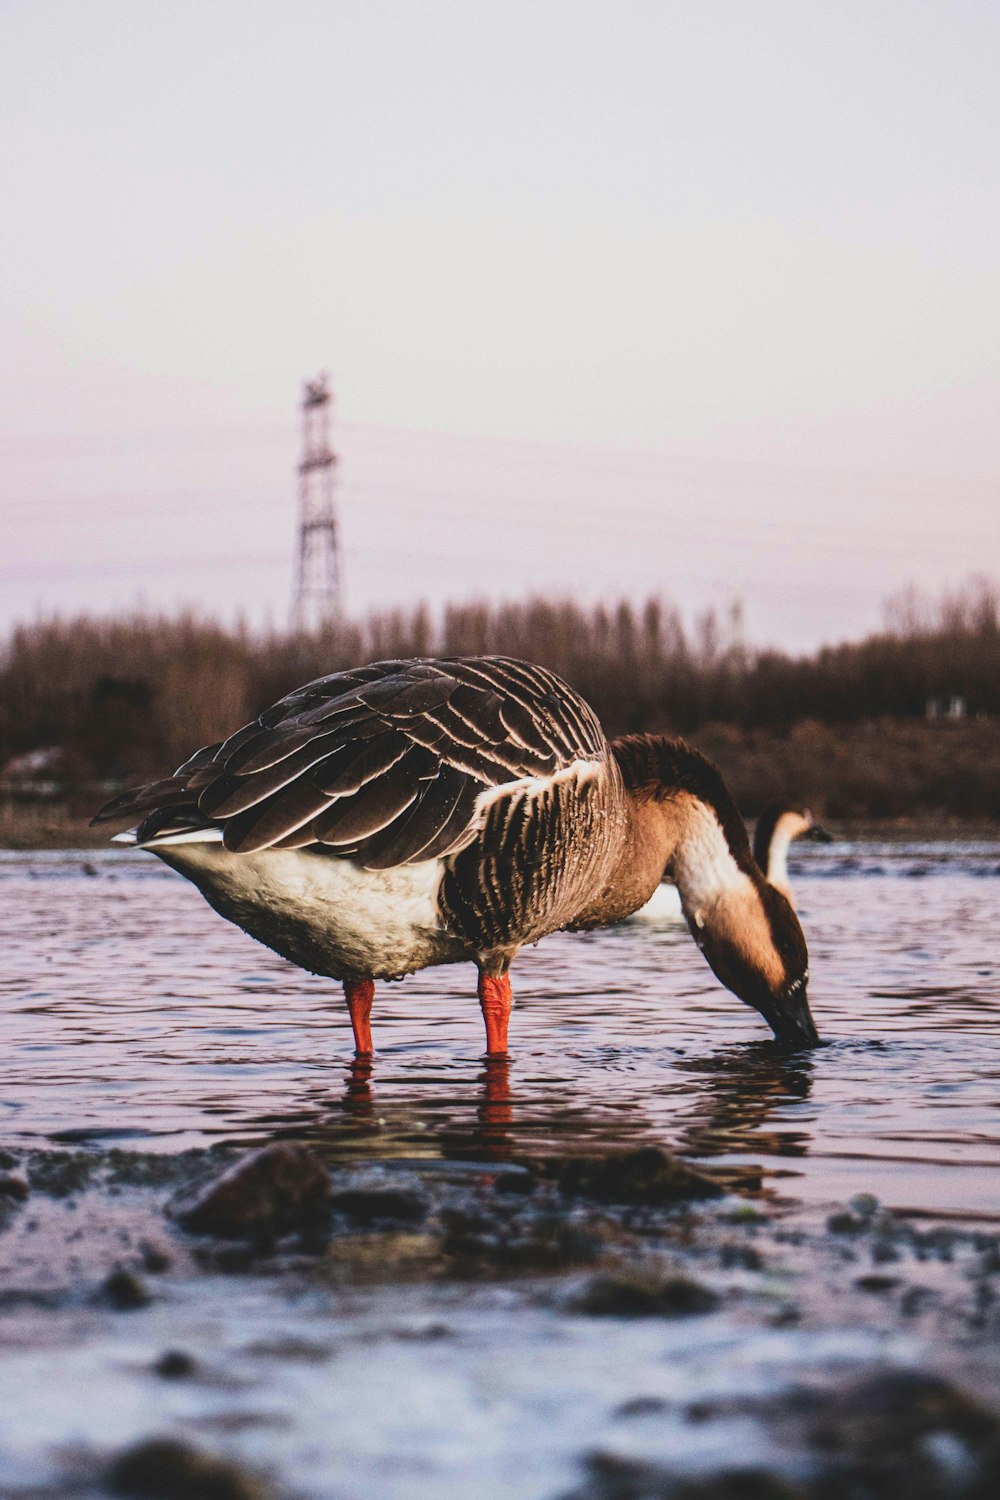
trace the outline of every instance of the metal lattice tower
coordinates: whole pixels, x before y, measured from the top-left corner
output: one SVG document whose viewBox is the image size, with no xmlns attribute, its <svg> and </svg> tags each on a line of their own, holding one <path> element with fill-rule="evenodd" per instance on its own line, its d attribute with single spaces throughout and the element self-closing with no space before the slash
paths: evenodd
<svg viewBox="0 0 1000 1500">
<path fill-rule="evenodd" d="M 336 456 L 330 447 L 330 424 L 332 401 L 328 375 L 324 372 L 316 379 L 305 383 L 302 403 L 303 419 L 303 452 L 299 467 L 299 513 L 297 558 L 291 616 L 292 629 L 298 631 L 316 631 L 339 616 L 341 608 L 340 577 L 334 491 Z"/>
</svg>

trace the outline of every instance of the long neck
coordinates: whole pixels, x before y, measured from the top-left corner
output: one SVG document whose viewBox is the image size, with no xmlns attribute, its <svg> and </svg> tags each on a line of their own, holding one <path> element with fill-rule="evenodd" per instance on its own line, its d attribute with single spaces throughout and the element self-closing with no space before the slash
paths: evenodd
<svg viewBox="0 0 1000 1500">
<path fill-rule="evenodd" d="M 752 862 L 742 848 L 733 849 L 715 809 L 689 793 L 681 792 L 661 804 L 661 816 L 671 831 L 672 847 L 666 870 L 677 886 L 686 918 L 696 927 L 702 927 L 710 914 L 719 904 L 735 900 L 757 906 L 759 902 Z"/>
<path fill-rule="evenodd" d="M 789 821 L 779 819 L 772 834 L 766 853 L 766 862 L 761 865 L 769 882 L 789 897 L 789 880 L 787 860 L 788 852 L 793 835 Z"/>
<path fill-rule="evenodd" d="M 761 898 L 762 877 L 752 855 L 745 827 L 717 768 L 682 741 L 656 736 L 631 736 L 612 742 L 633 807 L 634 845 L 643 851 L 637 862 L 645 878 L 655 866 L 677 885 L 684 914 L 696 936 L 709 924 L 744 933 L 746 941 L 759 948 L 770 944 L 769 925 Z M 635 860 L 634 849 L 626 853 Z"/>
<path fill-rule="evenodd" d="M 710 819 L 721 840 L 715 853 L 731 859 L 744 873 L 756 870 L 744 823 L 716 765 L 682 740 L 659 735 L 637 735 L 616 739 L 611 743 L 629 799 L 637 809 L 650 802 L 662 810 L 660 838 L 667 863 L 679 841 L 706 837 L 705 824 L 696 810 L 700 807 Z"/>
<path fill-rule="evenodd" d="M 715 807 L 683 791 L 665 799 L 660 811 L 671 833 L 672 850 L 666 869 L 678 888 L 684 916 L 695 939 L 718 978 L 741 997 L 763 1010 L 766 995 L 782 990 L 789 977 L 788 965 L 778 946 L 772 921 L 774 902 L 781 902 L 793 924 L 791 909 L 765 881 L 745 842 L 732 844 Z"/>
<path fill-rule="evenodd" d="M 755 830 L 753 851 L 756 860 L 769 882 L 791 901 L 787 857 L 791 842 L 809 828 L 810 824 L 808 817 L 795 808 L 770 807 L 761 814 Z"/>
<path fill-rule="evenodd" d="M 664 864 L 664 872 L 676 883 L 689 927 L 716 976 L 743 1001 L 759 1010 L 779 1037 L 812 1046 L 819 1039 L 805 999 L 809 959 L 802 931 L 788 901 L 766 881 L 751 852 L 746 829 L 717 768 L 684 743 L 657 736 L 638 736 L 612 742 L 642 841 Z"/>
</svg>

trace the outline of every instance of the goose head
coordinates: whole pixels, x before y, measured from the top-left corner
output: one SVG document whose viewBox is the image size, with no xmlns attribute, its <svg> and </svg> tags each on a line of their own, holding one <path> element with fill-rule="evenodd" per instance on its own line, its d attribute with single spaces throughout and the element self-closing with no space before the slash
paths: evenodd
<svg viewBox="0 0 1000 1500">
<path fill-rule="evenodd" d="M 793 905 L 790 887 L 787 861 L 790 844 L 797 839 L 826 843 L 833 842 L 832 836 L 817 822 L 808 808 L 796 803 L 785 801 L 774 801 L 764 808 L 757 820 L 753 845 L 754 857 L 770 883 L 778 888 Z"/>
<path fill-rule="evenodd" d="M 782 893 L 765 881 L 756 882 L 748 875 L 746 888 L 722 895 L 705 910 L 687 916 L 693 936 L 717 978 L 742 1001 L 758 1011 L 771 1028 L 777 1040 L 789 1046 L 812 1047 L 821 1041 L 808 1004 L 808 952 L 805 938 L 793 907 Z"/>
<path fill-rule="evenodd" d="M 807 1002 L 808 950 L 800 924 L 790 901 L 766 880 L 752 854 L 745 826 L 720 772 L 709 760 L 684 742 L 663 736 L 629 736 L 613 742 L 613 750 L 632 802 L 638 830 L 636 846 L 664 859 L 661 872 L 677 886 L 687 926 L 717 978 L 742 1001 L 759 1012 L 782 1044 L 814 1047 L 820 1039 Z"/>
</svg>

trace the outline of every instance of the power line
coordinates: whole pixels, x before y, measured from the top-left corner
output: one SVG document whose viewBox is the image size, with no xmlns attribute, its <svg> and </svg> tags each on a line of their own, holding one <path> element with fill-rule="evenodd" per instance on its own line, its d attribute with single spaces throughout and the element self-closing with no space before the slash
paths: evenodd
<svg viewBox="0 0 1000 1500">
<path fill-rule="evenodd" d="M 381 453 L 401 453 L 410 458 L 415 447 L 471 457 L 488 452 L 502 453 L 517 461 L 528 461 L 533 465 L 580 465 L 592 471 L 597 465 L 647 472 L 650 478 L 697 476 L 708 482 L 738 482 L 741 486 L 781 484 L 893 488 L 903 492 L 938 492 L 960 488 L 981 493 L 983 500 L 996 499 L 1000 477 L 906 472 L 872 468 L 679 454 L 648 449 L 616 448 L 612 446 L 460 433 L 351 421 L 340 424 L 344 439 Z M 287 423 L 243 421 L 223 425 L 210 431 L 196 429 L 126 434 L 33 434 L 20 438 L 0 437 L 0 455 L 35 448 L 40 459 L 51 460 L 61 446 L 69 457 L 113 455 L 158 448 L 174 451 L 245 448 L 249 442 L 287 447 L 291 433 Z"/>
<path fill-rule="evenodd" d="M 424 520 L 437 516 L 481 526 L 484 513 L 530 518 L 535 535 L 543 530 L 546 522 L 585 521 L 589 532 L 635 536 L 639 531 L 675 542 L 705 537 L 715 528 L 724 528 L 727 534 L 769 539 L 767 545 L 800 546 L 805 542 L 859 553 L 892 544 L 895 551 L 913 552 L 992 545 L 996 527 L 965 527 L 942 537 L 938 523 L 918 528 L 910 518 L 908 534 L 900 538 L 898 523 L 865 521 L 863 529 L 855 524 L 800 512 L 794 523 L 760 514 L 733 516 L 720 507 L 702 506 L 685 520 L 642 503 L 622 504 L 609 516 L 604 504 L 577 495 L 571 500 L 499 491 L 473 492 L 430 484 L 381 481 L 370 483 L 357 479 L 346 482 L 346 492 L 367 502 L 368 509 L 376 512 L 380 502 L 391 496 L 395 510 L 410 511 Z M 94 518 L 81 515 L 81 507 L 92 505 L 106 521 L 147 518 L 154 510 L 184 516 L 185 509 L 170 502 L 195 501 L 190 511 L 192 519 L 239 510 L 245 514 L 251 505 L 271 506 L 270 494 L 251 494 L 239 487 L 224 489 L 144 492 L 150 504 L 112 505 L 107 498 L 95 494 L 58 507 L 44 505 L 49 519 L 79 517 L 91 524 Z M 36 520 L 45 498 L 37 497 L 19 512 L 24 519 Z M 19 515 L 15 507 L 6 507 L 8 518 Z M 134 491 L 121 498 L 134 502 Z"/>
</svg>

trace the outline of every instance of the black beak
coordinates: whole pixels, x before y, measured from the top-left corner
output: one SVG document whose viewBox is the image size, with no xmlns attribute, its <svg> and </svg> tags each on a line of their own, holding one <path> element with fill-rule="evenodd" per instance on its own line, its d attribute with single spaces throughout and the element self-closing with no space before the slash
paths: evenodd
<svg viewBox="0 0 1000 1500">
<path fill-rule="evenodd" d="M 820 843 L 831 843 L 835 841 L 834 836 L 828 832 L 825 828 L 818 824 L 813 823 L 810 827 L 801 837 L 805 840 Z"/>
<path fill-rule="evenodd" d="M 813 1048 L 822 1043 L 810 1010 L 804 984 L 795 986 L 786 998 L 776 1003 L 772 1012 L 765 1017 L 771 1026 L 777 1040 L 786 1046 L 797 1048 Z"/>
</svg>

